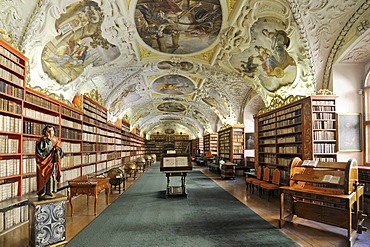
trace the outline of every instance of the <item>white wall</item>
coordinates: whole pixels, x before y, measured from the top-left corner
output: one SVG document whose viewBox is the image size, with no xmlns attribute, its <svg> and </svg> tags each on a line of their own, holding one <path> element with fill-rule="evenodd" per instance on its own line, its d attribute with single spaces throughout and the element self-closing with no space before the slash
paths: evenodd
<svg viewBox="0 0 370 247">
<path fill-rule="evenodd" d="M 338 114 L 345 113 L 361 113 L 363 117 L 362 104 L 363 106 L 362 94 L 358 93 L 362 89 L 365 77 L 365 69 L 363 64 L 346 64 L 344 65 L 335 65 L 333 68 L 333 93 L 338 96 L 337 101 L 337 110 Z M 363 165 L 363 152 L 347 152 L 340 151 L 338 154 L 338 162 L 344 162 L 351 158 L 354 158 L 358 161 L 359 165 Z M 360 130 L 362 130 L 362 126 L 360 126 Z"/>
</svg>

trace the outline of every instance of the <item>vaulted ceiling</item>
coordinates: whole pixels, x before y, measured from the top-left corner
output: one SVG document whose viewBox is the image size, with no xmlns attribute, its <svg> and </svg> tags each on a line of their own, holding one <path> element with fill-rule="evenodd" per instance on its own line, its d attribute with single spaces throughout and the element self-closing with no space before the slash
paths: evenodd
<svg viewBox="0 0 370 247">
<path fill-rule="evenodd" d="M 336 63 L 368 63 L 370 55 L 370 0 L 350 0 L 342 1 L 320 0 L 206 0 L 200 1 L 180 0 L 19 0 L 0 0 L 0 32 L 3 38 L 23 52 L 29 58 L 28 85 L 70 103 L 75 95 L 87 94 L 98 99 L 109 111 L 109 118 L 112 122 L 121 117 L 145 133 L 170 132 L 190 134 L 194 138 L 208 132 L 218 131 L 219 126 L 244 122 L 244 112 L 254 113 L 269 104 L 276 97 L 286 98 L 290 95 L 310 95 L 322 89 L 331 89 L 332 66 Z"/>
</svg>

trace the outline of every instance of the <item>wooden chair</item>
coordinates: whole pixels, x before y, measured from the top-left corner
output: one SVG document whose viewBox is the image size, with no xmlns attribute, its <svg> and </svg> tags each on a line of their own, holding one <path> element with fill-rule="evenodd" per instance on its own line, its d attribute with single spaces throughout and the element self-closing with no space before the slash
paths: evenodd
<svg viewBox="0 0 370 247">
<path fill-rule="evenodd" d="M 260 189 L 259 193 L 261 198 L 263 192 L 266 191 L 268 192 L 268 202 L 270 198 L 270 197 L 273 193 L 275 191 L 280 189 L 280 179 L 281 181 L 280 170 L 277 168 L 275 168 L 273 172 L 272 180 L 271 183 L 264 183 L 260 184 Z M 268 178 L 264 176 L 264 177 L 265 182 Z"/>
<path fill-rule="evenodd" d="M 254 192 L 254 188 L 257 187 L 257 191 L 260 191 L 260 185 L 263 183 L 268 183 L 262 179 L 264 178 L 264 177 L 266 173 L 266 168 L 269 173 L 269 169 L 268 167 L 263 168 L 262 167 L 262 166 L 257 167 L 260 169 L 259 174 L 258 172 L 258 168 L 257 171 L 257 180 L 252 181 L 252 193 Z M 262 172 L 263 170 L 263 174 Z M 268 173 L 266 174 L 268 175 Z"/>
<path fill-rule="evenodd" d="M 249 192 L 253 193 L 253 181 L 260 180 L 262 177 L 262 168 L 263 167 L 259 166 L 258 165 L 256 173 L 256 177 L 247 177 L 245 178 L 246 184 L 246 188 L 247 192 Z"/>
</svg>

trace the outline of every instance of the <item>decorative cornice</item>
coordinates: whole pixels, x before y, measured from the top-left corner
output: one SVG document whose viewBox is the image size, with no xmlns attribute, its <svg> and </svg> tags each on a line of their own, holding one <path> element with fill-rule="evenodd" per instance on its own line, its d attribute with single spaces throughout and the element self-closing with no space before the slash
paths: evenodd
<svg viewBox="0 0 370 247">
<path fill-rule="evenodd" d="M 98 89 L 93 89 L 89 92 L 84 94 L 84 95 L 93 100 L 97 102 L 101 105 L 103 105 L 103 103 L 102 96 L 99 94 Z"/>
<path fill-rule="evenodd" d="M 306 97 L 307 96 L 293 95 L 292 95 L 284 99 L 279 95 L 276 95 L 272 100 L 269 106 L 259 111 L 257 115 L 260 115 L 265 113 L 276 109 L 289 104 L 297 101 L 301 99 Z"/>
<path fill-rule="evenodd" d="M 18 50 L 19 50 L 18 43 L 13 39 L 13 35 L 12 34 L 7 32 L 7 30 L 0 28 L 0 36 L 1 34 L 0 38 L 13 47 Z"/>
</svg>

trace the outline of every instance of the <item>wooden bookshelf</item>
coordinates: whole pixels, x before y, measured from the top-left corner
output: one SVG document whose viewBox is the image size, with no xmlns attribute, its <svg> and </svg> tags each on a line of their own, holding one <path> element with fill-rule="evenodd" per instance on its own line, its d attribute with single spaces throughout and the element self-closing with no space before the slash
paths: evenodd
<svg viewBox="0 0 370 247">
<path fill-rule="evenodd" d="M 150 136 L 150 140 L 147 140 L 146 143 L 147 152 L 150 154 L 156 154 L 157 157 L 161 157 L 167 145 L 173 145 L 175 150 L 176 150 L 176 153 L 189 153 L 190 155 L 191 149 L 191 140 L 189 140 L 189 135 L 181 135 L 173 134 L 169 135 L 165 134 L 153 134 L 151 135 Z"/>
<path fill-rule="evenodd" d="M 213 156 L 218 154 L 218 133 L 214 132 L 212 133 L 208 133 L 203 136 L 203 147 L 204 153 L 211 152 Z"/>
<path fill-rule="evenodd" d="M 228 125 L 221 128 L 218 132 L 218 154 L 219 158 L 223 160 L 232 162 L 238 165 L 244 165 L 244 125 L 238 125 L 232 126 Z"/>
<path fill-rule="evenodd" d="M 288 167 L 292 159 L 297 156 L 304 160 L 316 160 L 326 162 L 336 162 L 337 158 L 337 139 L 336 96 L 312 96 L 300 99 L 271 110 L 262 113 L 255 116 L 255 128 L 258 147 L 255 156 L 256 166 L 261 165 L 263 166 L 278 167 L 282 170 L 282 183 L 286 185 L 289 179 Z"/>
<path fill-rule="evenodd" d="M 22 190 L 23 184 L 22 173 L 23 159 L 22 161 L 23 118 L 25 91 L 27 63 L 27 58 L 19 52 L 6 43 L 0 40 L 0 201 L 9 200 L 22 195 Z M 14 209 L 5 205 L 0 210 L 0 234 L 13 228 L 18 225 L 22 224 L 28 220 L 28 215 L 24 214 L 26 206 L 20 203 L 18 208 Z"/>
</svg>

